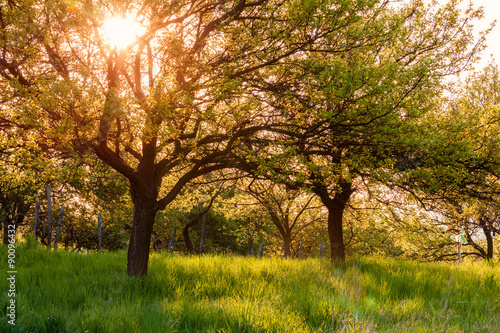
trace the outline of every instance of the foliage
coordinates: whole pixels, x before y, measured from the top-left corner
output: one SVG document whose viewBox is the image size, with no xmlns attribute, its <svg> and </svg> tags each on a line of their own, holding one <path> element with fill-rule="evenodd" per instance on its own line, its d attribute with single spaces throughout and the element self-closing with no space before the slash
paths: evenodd
<svg viewBox="0 0 500 333">
<path fill-rule="evenodd" d="M 402 161 L 418 159 L 422 156 L 433 161 L 433 170 L 444 169 L 448 178 L 455 179 L 461 176 L 460 168 L 454 168 L 455 159 L 448 158 L 461 145 L 442 146 L 443 139 L 435 134 L 435 130 L 423 121 L 436 107 L 436 103 L 444 87 L 444 79 L 447 75 L 460 72 L 477 56 L 476 52 L 482 48 L 482 40 L 474 41 L 471 34 L 472 22 L 481 17 L 481 11 L 470 8 L 463 13 L 455 0 L 442 7 L 417 1 L 393 7 L 386 2 L 364 3 L 363 11 L 354 13 L 349 24 L 342 26 L 336 34 L 327 34 L 324 38 L 325 47 L 330 47 L 329 53 L 312 52 L 286 63 L 287 68 L 273 68 L 275 80 L 268 83 L 267 96 L 273 109 L 282 111 L 287 119 L 275 136 L 268 140 L 253 140 L 248 151 L 250 164 L 269 179 L 297 187 L 307 187 L 317 194 L 329 212 L 328 220 L 331 251 L 333 258 L 344 260 L 343 221 L 347 204 L 353 193 L 371 186 L 397 183 L 411 191 L 426 190 L 418 181 L 402 183 L 400 174 L 404 167 Z M 424 179 L 427 171 L 417 166 L 413 171 L 411 178 Z M 431 184 L 429 191 L 433 190 L 437 184 Z M 280 70 L 291 74 L 282 76 Z"/>
<path fill-rule="evenodd" d="M 288 189 L 283 185 L 277 184 L 267 181 L 255 179 L 241 183 L 245 192 L 249 194 L 256 203 L 264 208 L 278 231 L 277 238 L 281 240 L 283 256 L 285 258 L 296 255 L 299 250 L 299 243 L 307 233 L 308 229 L 315 225 L 326 221 L 325 212 L 320 209 L 321 205 L 316 197 L 312 194 L 304 191 Z"/>
<path fill-rule="evenodd" d="M 442 101 L 441 106 L 422 119 L 432 133 L 427 133 L 427 139 L 414 154 L 413 165 L 402 179 L 408 184 L 412 184 L 420 190 L 419 199 L 423 208 L 435 211 L 445 218 L 435 224 L 446 236 L 437 244 L 442 250 L 453 243 L 450 239 L 464 230 L 467 242 L 464 254 L 482 257 L 489 260 L 493 257 L 495 236 L 498 232 L 498 218 L 497 207 L 500 190 L 500 153 L 499 149 L 500 131 L 499 122 L 500 116 L 498 106 L 500 101 L 498 68 L 491 64 L 482 71 L 473 73 L 454 88 L 453 95 Z M 453 255 L 448 251 L 444 251 L 441 255 Z"/>
<path fill-rule="evenodd" d="M 346 206 L 362 182 L 365 188 L 382 183 L 433 194 L 450 182 L 458 190 L 467 172 L 481 164 L 479 158 L 464 168 L 460 161 L 468 158 L 475 148 L 469 141 L 446 141 L 448 122 L 433 128 L 425 121 L 443 89 L 443 77 L 462 71 L 474 60 L 484 40 L 472 38 L 472 23 L 483 14 L 471 7 L 461 12 L 458 0 L 442 6 L 415 1 L 396 6 L 385 0 L 329 1 L 291 0 L 225 1 L 118 1 L 21 0 L 7 2 L 0 11 L 1 25 L 0 87 L 3 92 L 0 119 L 19 128 L 30 129 L 38 143 L 55 151 L 77 153 L 93 170 L 82 168 L 72 186 L 93 203 L 94 210 L 109 203 L 108 212 L 123 209 L 129 216 L 131 204 L 133 209 L 128 257 L 128 274 L 136 276 L 146 275 L 152 234 L 164 234 L 168 224 L 154 225 L 165 218 L 156 213 L 174 205 L 177 197 L 189 191 L 193 181 L 224 169 L 239 168 L 297 189 L 307 187 L 317 195 L 328 210 L 328 231 L 331 255 L 340 261 L 345 258 L 343 231 Z M 115 46 L 104 33 L 105 22 L 114 15 L 131 16 L 142 29 L 128 46 Z M 219 214 L 212 214 L 211 227 L 221 236 L 230 237 L 232 247 L 242 228 L 249 238 L 264 229 L 261 217 L 248 230 Z M 488 179 L 483 172 L 467 183 Z M 212 246 L 221 246 L 226 240 L 213 238 Z M 123 199 L 127 189 L 131 202 Z"/>
</svg>

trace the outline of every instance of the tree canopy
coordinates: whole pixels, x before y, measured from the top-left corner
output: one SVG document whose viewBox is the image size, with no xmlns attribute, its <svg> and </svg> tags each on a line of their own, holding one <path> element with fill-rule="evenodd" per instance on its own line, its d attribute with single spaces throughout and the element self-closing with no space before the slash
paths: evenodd
<svg viewBox="0 0 500 333">
<path fill-rule="evenodd" d="M 414 148 L 421 117 L 434 106 L 433 101 L 441 92 L 443 78 L 467 68 L 483 44 L 472 37 L 472 22 L 481 16 L 481 12 L 470 8 L 464 12 L 458 10 L 458 0 L 444 6 L 426 5 L 416 0 L 396 7 L 386 0 L 327 1 L 313 0 L 131 1 L 10 0 L 0 11 L 1 34 L 0 85 L 4 92 L 1 107 L 2 119 L 33 131 L 46 146 L 96 156 L 127 179 L 134 208 L 128 256 L 128 274 L 137 276 L 146 275 L 151 237 L 157 212 L 166 208 L 191 180 L 221 169 L 237 168 L 297 187 L 309 187 L 329 209 L 329 228 L 332 256 L 343 260 L 342 216 L 346 203 L 361 181 L 367 178 L 381 180 L 376 170 L 390 170 Z M 125 46 L 115 45 L 105 33 L 106 22 L 116 16 L 131 17 L 139 28 L 135 39 Z"/>
</svg>

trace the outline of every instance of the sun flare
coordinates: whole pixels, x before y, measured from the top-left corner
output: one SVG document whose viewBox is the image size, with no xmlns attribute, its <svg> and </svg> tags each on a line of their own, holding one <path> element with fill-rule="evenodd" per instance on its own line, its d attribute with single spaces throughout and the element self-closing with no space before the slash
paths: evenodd
<svg viewBox="0 0 500 333">
<path fill-rule="evenodd" d="M 137 38 L 140 35 L 144 32 L 144 28 L 137 22 L 131 17 L 115 16 L 105 21 L 103 26 L 101 32 L 106 39 L 109 43 L 111 47 L 119 49 L 123 49 L 132 44 Z"/>
</svg>

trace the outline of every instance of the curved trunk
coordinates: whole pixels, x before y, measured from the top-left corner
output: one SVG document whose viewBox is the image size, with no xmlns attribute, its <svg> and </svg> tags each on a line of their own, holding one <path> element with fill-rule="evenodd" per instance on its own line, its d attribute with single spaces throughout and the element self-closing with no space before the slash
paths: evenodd
<svg viewBox="0 0 500 333">
<path fill-rule="evenodd" d="M 480 224 L 485 236 L 487 244 L 486 253 L 486 259 L 490 262 L 493 258 L 493 248 L 494 250 L 493 243 L 493 237 L 490 229 L 487 222 L 482 217 L 480 220 Z"/>
<path fill-rule="evenodd" d="M 150 200 L 139 195 L 132 195 L 134 204 L 134 209 L 131 236 L 129 245 L 127 258 L 128 260 L 127 271 L 128 275 L 132 276 L 141 277 L 147 274 L 151 238 L 157 210 L 155 206 L 155 200 Z"/>
<path fill-rule="evenodd" d="M 185 225 L 182 232 L 183 236 L 187 251 L 192 254 L 194 254 L 194 247 L 191 239 L 189 233 L 189 227 L 191 227 L 187 224 L 188 225 Z"/>
<path fill-rule="evenodd" d="M 198 213 L 195 217 L 188 221 L 186 221 L 186 225 L 184 227 L 182 232 L 185 244 L 188 252 L 192 254 L 195 254 L 195 250 L 189 233 L 189 229 L 199 223 L 200 217 L 200 213 Z"/>
</svg>

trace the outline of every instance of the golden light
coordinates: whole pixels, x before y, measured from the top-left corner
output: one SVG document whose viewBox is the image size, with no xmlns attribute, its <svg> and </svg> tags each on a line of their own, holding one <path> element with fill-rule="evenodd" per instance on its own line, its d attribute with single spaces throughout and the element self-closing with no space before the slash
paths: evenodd
<svg viewBox="0 0 500 333">
<path fill-rule="evenodd" d="M 145 32 L 145 30 L 135 19 L 131 17 L 115 16 L 105 21 L 103 26 L 101 30 L 101 33 L 106 39 L 112 48 L 123 49 L 132 44 L 136 40 L 138 36 Z"/>
</svg>

